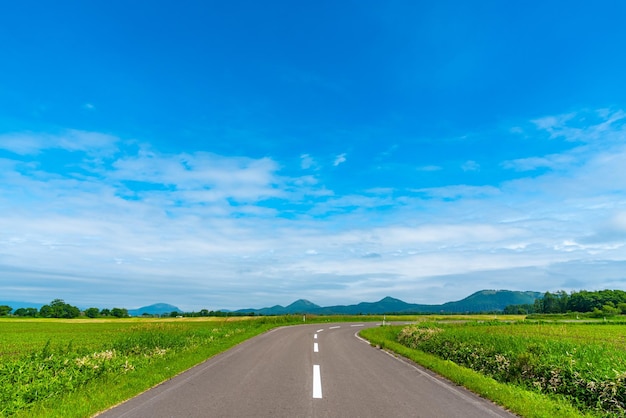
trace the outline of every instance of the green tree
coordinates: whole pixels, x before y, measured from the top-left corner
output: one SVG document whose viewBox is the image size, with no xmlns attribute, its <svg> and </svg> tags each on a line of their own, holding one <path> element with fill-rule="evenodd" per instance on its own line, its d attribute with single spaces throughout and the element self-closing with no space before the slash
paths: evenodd
<svg viewBox="0 0 626 418">
<path fill-rule="evenodd" d="M 556 304 L 557 306 L 558 312 L 563 313 L 567 312 L 567 307 L 569 299 L 569 296 L 565 291 L 561 290 L 556 292 L 554 295 L 555 296 L 557 300 Z"/>
<path fill-rule="evenodd" d="M 545 292 L 543 299 L 543 308 L 542 313 L 556 313 L 560 312 L 559 308 L 558 299 L 556 296 L 549 292 Z"/>
<path fill-rule="evenodd" d="M 13 309 L 13 308 L 7 305 L 0 305 L 0 316 L 6 316 L 10 314 Z"/>
<path fill-rule="evenodd" d="M 46 318 L 51 318 L 53 314 L 53 310 L 52 310 L 51 306 L 46 304 L 46 305 L 41 306 L 41 307 L 39 310 L 39 316 Z"/>
<path fill-rule="evenodd" d="M 105 308 L 101 310 L 100 313 L 101 316 L 111 316 L 111 310 L 107 308 Z"/>
<path fill-rule="evenodd" d="M 54 310 L 57 318 L 75 318 L 80 316 L 80 309 L 76 307 L 66 303 L 62 299 L 58 299 L 50 303 Z"/>
<path fill-rule="evenodd" d="M 517 305 L 509 305 L 504 308 L 503 313 L 506 314 L 524 315 L 528 314 L 535 313 L 535 305 L 529 304 L 521 304 Z"/>
<path fill-rule="evenodd" d="M 92 307 L 85 310 L 85 315 L 90 318 L 95 318 L 99 316 L 100 312 L 100 310 L 99 309 L 95 307 Z"/>
<path fill-rule="evenodd" d="M 614 306 L 612 302 L 610 302 L 602 306 L 602 311 L 605 316 L 615 316 L 620 314 L 621 310 L 618 308 Z"/>
<path fill-rule="evenodd" d="M 573 293 L 570 298 L 570 310 L 580 312 L 591 312 L 595 309 L 600 309 L 603 304 L 599 293 L 595 292 L 587 291 L 583 290 L 577 293 Z"/>
<path fill-rule="evenodd" d="M 614 307 L 620 307 L 620 304 L 626 303 L 626 292 L 621 290 L 612 290 L 590 291 L 582 290 L 578 292 L 573 292 L 569 297 L 567 304 L 567 309 L 576 312 L 595 312 L 595 314 L 603 310 L 604 305 L 610 305 Z"/>
<path fill-rule="evenodd" d="M 66 303 L 61 299 L 54 299 L 49 305 L 45 305 L 41 307 L 39 314 L 43 317 L 48 318 L 75 318 L 80 316 L 80 311 L 77 307 L 70 305 Z"/>
<path fill-rule="evenodd" d="M 121 318 L 128 317 L 129 315 L 127 309 L 123 308 L 113 308 L 111 311 L 111 315 L 115 317 Z"/>
<path fill-rule="evenodd" d="M 18 308 L 14 313 L 15 316 L 26 317 L 36 317 L 38 314 L 38 310 L 35 308 L 31 307 L 29 308 Z"/>
</svg>

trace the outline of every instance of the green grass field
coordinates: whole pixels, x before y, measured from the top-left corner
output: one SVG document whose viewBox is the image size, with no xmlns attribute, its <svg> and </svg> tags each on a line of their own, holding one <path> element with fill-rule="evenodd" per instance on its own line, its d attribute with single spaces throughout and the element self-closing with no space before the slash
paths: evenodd
<svg viewBox="0 0 626 418">
<path fill-rule="evenodd" d="M 269 318 L 171 319 L 62 320 L 44 319 L 0 319 L 0 416 L 37 417 L 86 417 L 131 397 L 245 340 L 277 326 L 303 322 L 301 317 L 267 317 Z"/>
<path fill-rule="evenodd" d="M 296 315 L 275 317 L 186 318 L 68 319 L 46 319 L 0 318 L 0 417 L 87 417 L 119 403 L 243 341 L 277 326 L 303 323 L 303 316 Z M 305 321 L 317 323 L 352 321 L 382 321 L 382 316 L 308 316 Z"/>
<path fill-rule="evenodd" d="M 230 318 L 114 319 L 74 320 L 0 318 L 0 417 L 87 417 L 133 396 L 245 340 L 277 326 L 303 323 L 301 316 L 284 317 Z M 377 345 L 391 349 L 418 362 L 525 417 L 624 416 L 626 365 L 626 325 L 614 322 L 578 323 L 531 323 L 518 316 L 386 316 L 387 321 L 415 322 L 411 325 L 377 327 L 363 330 L 361 334 Z M 380 316 L 334 317 L 307 317 L 307 322 L 382 321 Z"/>
</svg>

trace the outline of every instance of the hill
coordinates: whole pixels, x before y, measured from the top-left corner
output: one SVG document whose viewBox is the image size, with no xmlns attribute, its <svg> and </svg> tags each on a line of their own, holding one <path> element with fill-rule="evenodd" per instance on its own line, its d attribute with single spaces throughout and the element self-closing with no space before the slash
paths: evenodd
<svg viewBox="0 0 626 418">
<path fill-rule="evenodd" d="M 128 310 L 129 315 L 134 316 L 140 316 L 144 314 L 153 315 L 158 315 L 169 314 L 174 311 L 178 312 L 182 312 L 178 307 L 164 303 L 158 303 L 152 305 L 141 307 L 136 309 L 132 309 Z"/>
<path fill-rule="evenodd" d="M 253 313 L 256 315 L 277 315 L 310 313 L 323 308 L 305 299 L 300 299 L 285 307 L 280 305 L 259 309 L 255 309 L 251 308 L 234 311 L 236 313 Z"/>
<path fill-rule="evenodd" d="M 533 304 L 535 300 L 543 296 L 541 292 L 498 290 L 481 290 L 461 300 L 437 305 L 412 304 L 390 297 L 386 297 L 376 302 L 363 302 L 353 305 L 343 305 L 322 307 L 306 300 L 301 299 L 286 307 L 278 305 L 272 307 L 259 309 L 242 309 L 234 312 L 238 313 L 252 313 L 258 315 L 309 314 L 327 315 L 334 314 L 356 315 L 360 314 L 413 313 L 464 313 L 495 312 L 502 311 L 507 305 Z"/>
<path fill-rule="evenodd" d="M 462 300 L 454 302 L 448 302 L 440 305 L 440 311 L 457 313 L 468 312 L 476 312 L 499 311 L 503 310 L 506 306 L 510 305 L 533 304 L 536 299 L 544 297 L 541 292 L 523 291 L 493 290 L 482 290 L 471 295 Z"/>
</svg>

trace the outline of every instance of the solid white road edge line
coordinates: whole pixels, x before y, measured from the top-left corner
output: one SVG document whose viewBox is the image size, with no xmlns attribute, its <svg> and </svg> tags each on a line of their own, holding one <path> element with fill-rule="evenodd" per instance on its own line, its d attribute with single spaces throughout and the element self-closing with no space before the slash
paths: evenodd
<svg viewBox="0 0 626 418">
<path fill-rule="evenodd" d="M 313 368 L 313 398 L 322 398 L 321 376 L 320 371 L 320 366 L 318 365 L 314 365 Z"/>
<path fill-rule="evenodd" d="M 500 417 L 501 415 L 485 406 L 480 399 L 476 399 L 472 398 L 445 381 L 435 377 L 425 371 L 419 368 L 423 366 L 416 366 L 412 361 L 394 353 L 381 348 L 380 351 L 393 359 L 406 365 L 414 370 L 421 375 L 435 383 L 441 387 L 470 403 L 476 406 L 482 410 L 488 415 L 496 417 Z M 371 346 L 370 342 L 364 338 L 358 335 L 358 330 L 354 335 L 358 340 Z"/>
</svg>

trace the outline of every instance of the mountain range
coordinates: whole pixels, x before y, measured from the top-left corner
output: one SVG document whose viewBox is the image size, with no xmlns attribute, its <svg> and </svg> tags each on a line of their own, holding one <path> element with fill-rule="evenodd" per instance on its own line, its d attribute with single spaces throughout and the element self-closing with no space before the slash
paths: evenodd
<svg viewBox="0 0 626 418">
<path fill-rule="evenodd" d="M 415 313 L 469 313 L 502 311 L 507 305 L 533 304 L 536 299 L 543 297 L 543 293 L 528 291 L 490 290 L 481 290 L 461 300 L 433 305 L 408 303 L 392 297 L 386 297 L 376 302 L 363 302 L 352 305 L 340 305 L 323 307 L 304 299 L 300 299 L 285 307 L 280 305 L 258 309 L 250 308 L 233 311 L 221 310 L 225 312 L 239 314 L 270 315 L 299 314 L 311 314 L 324 315 L 335 314 L 356 315 L 360 314 Z M 169 314 L 174 311 L 179 312 L 184 312 L 176 306 L 164 303 L 156 303 L 156 304 L 128 310 L 130 316 L 140 316 L 144 314 L 155 315 Z M 6 301 L 0 301 L 0 305 L 8 305 L 14 309 L 30 307 L 40 308 L 43 304 L 37 303 Z"/>
<path fill-rule="evenodd" d="M 241 309 L 233 312 L 240 314 L 271 315 L 296 314 L 311 314 L 324 315 L 335 314 L 356 315 L 360 314 L 413 313 L 469 313 L 502 311 L 507 305 L 533 304 L 535 300 L 543 296 L 541 292 L 498 290 L 481 290 L 461 300 L 436 305 L 412 304 L 390 297 L 386 297 L 377 302 L 363 302 L 353 305 L 342 305 L 323 307 L 304 299 L 300 299 L 285 307 L 280 305 L 259 309 Z"/>
<path fill-rule="evenodd" d="M 169 314 L 172 312 L 183 312 L 179 308 L 173 305 L 168 304 L 164 303 L 157 303 L 152 305 L 142 307 L 135 309 L 129 309 L 128 312 L 130 316 L 141 316 L 145 314 L 152 315 L 158 315 Z"/>
</svg>

